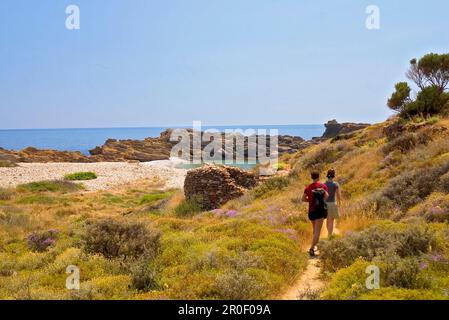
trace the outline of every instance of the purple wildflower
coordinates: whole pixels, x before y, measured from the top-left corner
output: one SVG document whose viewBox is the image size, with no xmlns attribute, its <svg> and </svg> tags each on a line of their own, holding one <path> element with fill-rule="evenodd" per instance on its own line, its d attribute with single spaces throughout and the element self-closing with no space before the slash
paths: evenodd
<svg viewBox="0 0 449 320">
<path fill-rule="evenodd" d="M 237 211 L 233 210 L 228 210 L 230 211 L 227 211 L 226 216 L 228 217 L 232 217 L 230 218 L 237 216 L 238 212 L 237 214 Z"/>
</svg>

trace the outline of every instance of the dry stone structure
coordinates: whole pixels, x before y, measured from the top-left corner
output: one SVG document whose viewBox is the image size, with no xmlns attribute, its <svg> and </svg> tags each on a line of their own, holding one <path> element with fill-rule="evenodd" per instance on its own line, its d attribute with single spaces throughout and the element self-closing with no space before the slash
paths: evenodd
<svg viewBox="0 0 449 320">
<path fill-rule="evenodd" d="M 203 210 L 211 210 L 217 208 L 228 201 L 234 199 L 243 195 L 245 191 L 256 186 L 258 182 L 257 177 L 251 173 L 235 167 L 212 165 L 206 165 L 199 168 L 189 170 L 185 179 L 184 188 L 186 199 L 191 200 L 198 200 Z"/>
</svg>

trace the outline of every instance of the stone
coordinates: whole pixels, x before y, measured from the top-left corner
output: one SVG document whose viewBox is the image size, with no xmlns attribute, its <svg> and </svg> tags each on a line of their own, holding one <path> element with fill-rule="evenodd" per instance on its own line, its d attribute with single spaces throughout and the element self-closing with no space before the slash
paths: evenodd
<svg viewBox="0 0 449 320">
<path fill-rule="evenodd" d="M 361 130 L 369 126 L 370 126 L 370 124 L 360 123 L 339 123 L 334 119 L 335 120 L 328 121 L 325 125 L 326 129 L 322 137 L 322 138 L 326 139 L 333 138 L 339 135 L 343 134 L 347 134 L 356 131 Z"/>
<path fill-rule="evenodd" d="M 240 197 L 248 190 L 255 187 L 258 183 L 258 179 L 254 174 L 236 167 L 217 165 L 205 165 L 199 168 L 189 170 L 184 181 L 184 192 L 187 200 L 195 200 L 199 202 L 203 210 L 211 210 L 219 207 L 230 200 Z"/>
</svg>

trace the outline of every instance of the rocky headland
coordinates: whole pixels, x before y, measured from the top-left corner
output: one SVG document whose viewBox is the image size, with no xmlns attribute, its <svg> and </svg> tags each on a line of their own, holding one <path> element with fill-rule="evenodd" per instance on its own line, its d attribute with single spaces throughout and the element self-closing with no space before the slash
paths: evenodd
<svg viewBox="0 0 449 320">
<path fill-rule="evenodd" d="M 0 160 L 15 163 L 85 163 L 108 162 L 147 162 L 159 160 L 168 160 L 173 146 L 177 144 L 177 141 L 170 141 L 170 136 L 173 129 L 168 129 L 161 133 L 159 137 L 155 138 L 147 138 L 143 140 L 124 140 L 108 139 L 102 146 L 98 146 L 90 151 L 90 155 L 85 155 L 80 152 L 51 150 L 41 150 L 33 147 L 29 147 L 19 151 L 6 150 L 0 147 Z M 335 119 L 325 124 L 326 130 L 322 137 L 318 137 L 307 141 L 300 137 L 285 135 L 278 136 L 278 150 L 279 154 L 294 153 L 307 147 L 311 144 L 316 144 L 322 141 L 342 134 L 346 134 L 352 132 L 365 128 L 369 124 L 344 123 L 340 124 Z M 226 149 L 225 135 L 221 134 L 223 147 L 221 151 L 223 159 L 229 153 L 236 153 L 233 149 Z M 270 137 L 256 136 L 256 142 L 263 137 L 269 147 Z M 244 137 L 245 141 L 245 156 L 248 152 L 248 137 Z M 202 142 L 202 149 L 211 142 L 210 141 Z M 192 140 L 192 131 L 188 130 L 190 137 Z"/>
</svg>

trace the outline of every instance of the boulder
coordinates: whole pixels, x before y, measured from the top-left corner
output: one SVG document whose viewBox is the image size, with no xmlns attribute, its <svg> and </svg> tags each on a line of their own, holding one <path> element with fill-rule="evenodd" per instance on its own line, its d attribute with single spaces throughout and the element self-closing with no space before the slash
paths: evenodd
<svg viewBox="0 0 449 320">
<path fill-rule="evenodd" d="M 326 139 L 333 138 L 337 136 L 342 134 L 346 134 L 363 129 L 369 126 L 371 124 L 359 123 L 339 123 L 334 119 L 335 120 L 328 121 L 325 125 L 326 129 L 322 137 Z"/>
<path fill-rule="evenodd" d="M 230 200 L 237 198 L 243 195 L 246 190 L 253 188 L 257 185 L 258 181 L 257 177 L 251 173 L 235 167 L 212 165 L 205 165 L 201 167 L 194 169 L 188 171 L 184 184 L 184 192 L 187 200 L 198 200 L 203 210 L 211 210 L 219 207 Z"/>
</svg>

